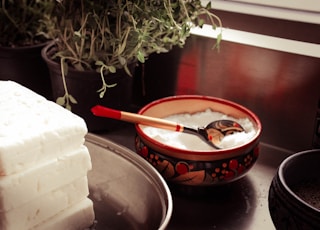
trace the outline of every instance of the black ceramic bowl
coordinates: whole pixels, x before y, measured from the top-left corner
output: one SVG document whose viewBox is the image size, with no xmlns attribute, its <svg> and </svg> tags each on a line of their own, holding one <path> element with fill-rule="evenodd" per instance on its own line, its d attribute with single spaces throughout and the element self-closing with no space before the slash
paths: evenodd
<svg viewBox="0 0 320 230">
<path fill-rule="evenodd" d="M 270 186 L 268 202 L 269 200 L 269 210 L 274 224 L 277 229 L 288 229 L 292 230 L 299 229 L 320 229 L 320 149 L 304 151 L 294 154 L 287 158 L 281 163 L 275 176 Z"/>
</svg>

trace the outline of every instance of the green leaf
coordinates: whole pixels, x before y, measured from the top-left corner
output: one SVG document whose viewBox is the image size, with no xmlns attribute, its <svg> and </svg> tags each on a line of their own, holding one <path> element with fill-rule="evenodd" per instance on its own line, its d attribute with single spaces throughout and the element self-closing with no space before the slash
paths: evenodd
<svg viewBox="0 0 320 230">
<path fill-rule="evenodd" d="M 65 97 L 63 96 L 64 97 L 59 97 L 56 99 L 56 103 L 62 106 L 66 105 L 65 104 Z"/>
<path fill-rule="evenodd" d="M 95 65 L 99 66 L 103 66 L 105 64 L 103 62 L 98 60 L 98 61 L 95 62 Z"/>
<path fill-rule="evenodd" d="M 99 93 L 99 97 L 102 98 L 103 98 L 106 91 L 104 90 L 103 90 Z"/>
<path fill-rule="evenodd" d="M 218 52 L 220 52 L 220 46 L 222 39 L 222 32 L 217 35 L 217 40 L 214 46 L 213 45 L 213 49 L 217 49 Z"/>
<path fill-rule="evenodd" d="M 79 31 L 75 31 L 74 34 L 75 36 L 80 37 L 81 37 L 81 33 Z"/>
<path fill-rule="evenodd" d="M 198 26 L 202 28 L 205 22 L 203 19 L 199 19 L 198 22 Z"/>
<path fill-rule="evenodd" d="M 69 95 L 69 100 L 72 102 L 70 103 L 77 104 L 77 100 L 71 95 Z"/>
<path fill-rule="evenodd" d="M 112 73 L 116 73 L 116 68 L 113 66 L 108 66 L 108 70 Z"/>
<path fill-rule="evenodd" d="M 140 51 L 138 51 L 137 58 L 139 62 L 144 63 L 145 63 L 145 58 L 142 52 Z"/>
<path fill-rule="evenodd" d="M 123 66 L 127 63 L 125 58 L 121 56 L 118 57 L 118 58 L 121 65 Z"/>
<path fill-rule="evenodd" d="M 68 106 L 67 104 L 65 108 L 70 111 L 71 111 L 71 105 L 69 103 Z"/>
</svg>

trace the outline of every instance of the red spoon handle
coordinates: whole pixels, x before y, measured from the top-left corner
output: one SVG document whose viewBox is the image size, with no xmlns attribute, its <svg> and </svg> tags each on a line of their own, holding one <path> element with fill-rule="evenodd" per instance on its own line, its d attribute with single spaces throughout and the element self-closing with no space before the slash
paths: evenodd
<svg viewBox="0 0 320 230">
<path fill-rule="evenodd" d="M 179 132 L 183 132 L 184 128 L 183 126 L 177 123 L 159 118 L 151 117 L 137 114 L 128 112 L 121 111 L 105 107 L 100 105 L 97 105 L 91 108 L 91 112 L 96 116 L 105 117 L 114 119 L 121 120 L 133 123 L 137 123 L 154 127 L 170 130 Z"/>
</svg>

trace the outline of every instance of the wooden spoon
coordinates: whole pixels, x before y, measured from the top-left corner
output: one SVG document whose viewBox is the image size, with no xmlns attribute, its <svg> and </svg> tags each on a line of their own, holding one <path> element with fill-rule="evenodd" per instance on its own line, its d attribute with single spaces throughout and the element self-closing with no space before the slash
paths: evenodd
<svg viewBox="0 0 320 230">
<path fill-rule="evenodd" d="M 236 132 L 240 132 L 244 131 L 243 127 L 238 123 L 234 121 L 228 120 L 217 120 L 210 123 L 205 127 L 196 129 L 184 126 L 175 122 L 159 118 L 152 117 L 113 109 L 105 107 L 100 105 L 97 105 L 91 108 L 91 112 L 96 116 L 105 117 L 114 119 L 121 120 L 133 123 L 137 123 L 145 125 L 159 128 L 178 132 L 182 132 L 186 133 L 195 134 L 199 136 L 216 149 L 220 149 L 218 146 L 224 136 L 232 134 Z"/>
</svg>

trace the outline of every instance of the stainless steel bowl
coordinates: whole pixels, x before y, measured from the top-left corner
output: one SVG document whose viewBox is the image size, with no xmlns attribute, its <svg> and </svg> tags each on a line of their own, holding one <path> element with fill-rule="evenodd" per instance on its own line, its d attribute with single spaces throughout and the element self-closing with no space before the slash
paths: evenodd
<svg viewBox="0 0 320 230">
<path fill-rule="evenodd" d="M 93 168 L 88 175 L 90 193 L 90 197 L 93 201 L 97 223 L 96 230 L 109 229 L 165 229 L 169 223 L 172 213 L 172 197 L 169 188 L 159 173 L 149 164 L 142 158 L 130 150 L 105 139 L 92 134 L 87 134 L 85 144 L 88 148 L 92 159 Z"/>
</svg>

